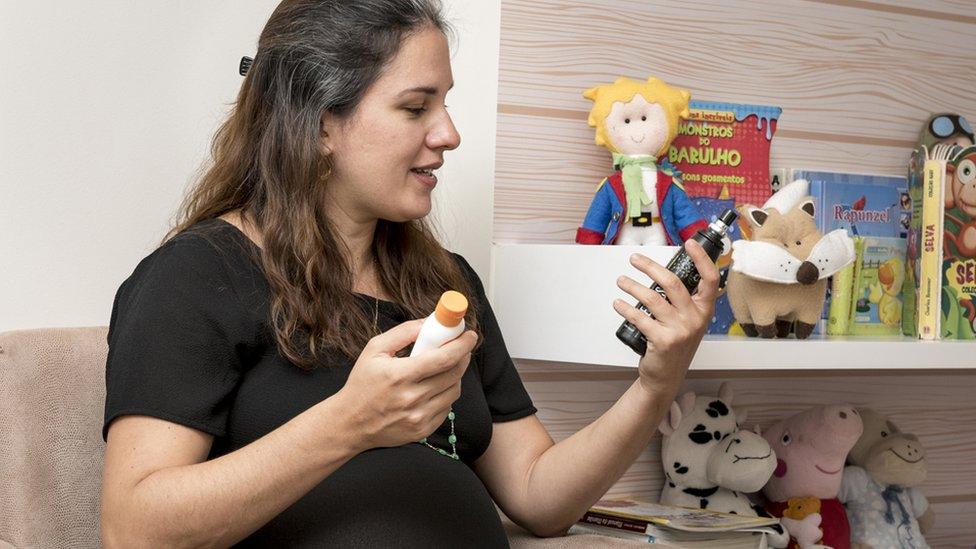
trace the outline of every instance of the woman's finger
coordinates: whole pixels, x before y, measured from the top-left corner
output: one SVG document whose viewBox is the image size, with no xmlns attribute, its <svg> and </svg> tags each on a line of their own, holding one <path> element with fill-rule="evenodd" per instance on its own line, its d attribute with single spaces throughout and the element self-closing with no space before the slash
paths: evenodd
<svg viewBox="0 0 976 549">
<path fill-rule="evenodd" d="M 657 292 L 642 284 L 624 275 L 617 278 L 617 286 L 634 297 L 641 303 L 661 322 L 665 324 L 673 321 L 673 318 L 676 313 L 674 306 Z"/>
<path fill-rule="evenodd" d="M 701 307 L 704 306 L 710 310 L 714 305 L 714 301 L 718 293 L 718 286 L 720 275 L 718 268 L 709 257 L 701 245 L 697 242 L 693 241 L 685 242 L 685 247 L 689 255 L 693 261 L 700 276 L 700 280 L 696 296 L 692 299 Z"/>
<path fill-rule="evenodd" d="M 684 285 L 675 274 L 660 264 L 641 254 L 633 254 L 631 257 L 631 264 L 660 285 L 665 292 L 668 299 L 673 306 L 679 310 L 684 310 L 691 305 L 691 297 Z"/>
<path fill-rule="evenodd" d="M 621 299 L 614 299 L 613 306 L 615 311 L 632 324 L 640 331 L 649 342 L 653 342 L 664 328 L 664 327 L 659 321 Z"/>
</svg>

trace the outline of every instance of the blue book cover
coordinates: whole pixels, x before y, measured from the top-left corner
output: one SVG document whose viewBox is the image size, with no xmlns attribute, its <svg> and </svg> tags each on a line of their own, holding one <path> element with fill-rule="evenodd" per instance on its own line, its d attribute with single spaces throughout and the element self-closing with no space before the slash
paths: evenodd
<svg viewBox="0 0 976 549">
<path fill-rule="evenodd" d="M 792 179 L 806 179 L 810 184 L 810 193 L 817 201 L 817 225 L 824 234 L 839 229 L 845 229 L 849 235 L 887 239 L 900 239 L 901 245 L 891 244 L 901 250 L 900 256 L 904 257 L 910 223 L 911 205 L 906 177 L 885 176 L 794 170 Z M 823 320 L 814 333 L 824 333 L 822 326 L 826 324 L 833 287 L 829 287 L 822 316 Z M 884 324 L 877 319 L 870 320 L 862 316 L 857 319 L 861 323 L 860 332 L 867 333 L 863 325 Z"/>
<path fill-rule="evenodd" d="M 806 179 L 810 184 L 810 194 L 818 200 L 817 225 L 825 234 L 836 229 L 846 229 L 851 236 L 894 238 L 906 238 L 911 212 L 907 191 L 907 181 L 906 177 L 880 176 L 810 171 L 794 171 L 793 179 Z"/>
<path fill-rule="evenodd" d="M 715 311 L 706 333 L 711 334 L 728 334 L 735 320 L 726 292 L 722 292 L 716 300 Z M 735 209 L 736 205 L 733 198 L 690 197 L 693 202 L 708 223 L 714 222 L 726 209 Z M 731 241 L 740 240 L 742 236 L 738 223 L 734 223 L 727 234 Z M 728 268 L 728 260 L 720 259 L 718 264 L 723 277 L 727 276 Z"/>
</svg>

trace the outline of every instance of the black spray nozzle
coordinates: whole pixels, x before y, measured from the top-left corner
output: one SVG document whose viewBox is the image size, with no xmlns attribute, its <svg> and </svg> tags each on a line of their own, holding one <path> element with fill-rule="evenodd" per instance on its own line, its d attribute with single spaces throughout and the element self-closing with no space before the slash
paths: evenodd
<svg viewBox="0 0 976 549">
<path fill-rule="evenodd" d="M 734 223 L 738 216 L 737 212 L 733 209 L 727 209 L 720 215 L 719 220 L 727 226 L 731 227 L 733 223 Z"/>
<path fill-rule="evenodd" d="M 239 66 L 239 72 L 241 76 L 245 76 L 252 65 L 254 60 L 253 58 L 244 55 L 241 59 Z"/>
</svg>

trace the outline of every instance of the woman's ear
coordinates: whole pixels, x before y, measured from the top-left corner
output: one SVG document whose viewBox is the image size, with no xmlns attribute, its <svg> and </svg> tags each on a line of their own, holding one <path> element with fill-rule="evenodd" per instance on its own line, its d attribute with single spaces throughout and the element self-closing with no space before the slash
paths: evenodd
<svg viewBox="0 0 976 549">
<path fill-rule="evenodd" d="M 320 127 L 319 140 L 323 155 L 329 156 L 334 152 L 335 146 L 335 137 L 337 133 L 338 121 L 334 114 L 328 112 L 323 114 L 320 120 Z"/>
</svg>

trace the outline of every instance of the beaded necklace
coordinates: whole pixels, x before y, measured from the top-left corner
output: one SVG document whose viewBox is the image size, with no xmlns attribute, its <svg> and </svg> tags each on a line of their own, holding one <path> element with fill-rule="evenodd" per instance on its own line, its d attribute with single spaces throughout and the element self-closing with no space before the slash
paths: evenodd
<svg viewBox="0 0 976 549">
<path fill-rule="evenodd" d="M 456 415 L 453 410 L 452 406 L 447 417 L 450 424 L 450 434 L 447 439 L 451 446 L 451 451 L 449 454 L 446 450 L 437 447 L 429 443 L 427 437 L 418 442 L 437 452 L 441 455 L 448 457 L 455 460 L 459 460 L 460 456 L 458 455 L 456 447 L 457 437 L 455 431 L 455 421 Z M 379 301 L 378 297 L 374 296 L 374 305 L 373 328 L 374 333 L 378 333 L 378 315 Z"/>
</svg>

